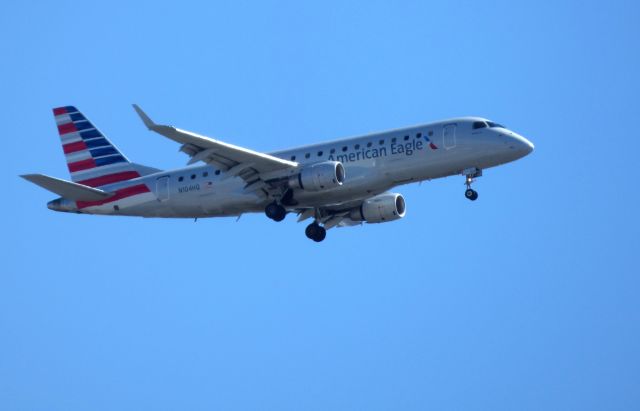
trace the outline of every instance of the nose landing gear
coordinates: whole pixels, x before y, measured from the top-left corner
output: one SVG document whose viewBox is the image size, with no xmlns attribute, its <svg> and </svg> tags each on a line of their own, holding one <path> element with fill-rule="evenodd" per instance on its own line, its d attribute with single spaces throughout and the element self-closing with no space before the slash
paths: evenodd
<svg viewBox="0 0 640 411">
<path fill-rule="evenodd" d="M 470 200 L 473 201 L 477 200 L 478 196 L 477 192 L 471 188 L 471 184 L 473 183 L 474 179 L 482 175 L 482 170 L 475 168 L 463 170 L 463 174 L 466 178 L 465 183 L 467 187 L 465 191 L 465 197 Z"/>
</svg>

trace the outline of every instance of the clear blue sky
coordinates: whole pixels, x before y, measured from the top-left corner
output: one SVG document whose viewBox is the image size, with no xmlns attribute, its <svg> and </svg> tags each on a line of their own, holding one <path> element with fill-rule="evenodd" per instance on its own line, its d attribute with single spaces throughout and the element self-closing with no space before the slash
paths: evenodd
<svg viewBox="0 0 640 411">
<path fill-rule="evenodd" d="M 0 87 L 4 145 L 0 293 L 0 410 L 426 410 L 568 410 L 637 410 L 640 406 L 640 325 L 638 141 L 640 114 L 640 9 L 636 2 L 408 2 L 392 7 L 389 2 L 233 2 L 218 4 L 186 2 L 8 2 L 0 14 Z M 408 202 L 407 218 L 397 222 L 330 231 L 326 242 L 317 245 L 303 237 L 304 226 L 291 217 L 279 225 L 258 214 L 235 219 L 163 220 L 68 215 L 49 211 L 45 203 L 54 196 L 16 177 L 29 171 L 68 177 L 51 112 L 53 106 L 75 104 L 134 161 L 162 168 L 181 167 L 187 160 L 176 144 L 146 131 L 129 105 L 136 102 L 155 119 L 254 149 L 271 150 L 462 115 L 480 115 L 505 124 L 535 142 L 536 152 L 521 161 L 486 171 L 476 186 L 481 198 L 474 204 L 464 199 L 462 177 L 400 187 Z"/>
</svg>

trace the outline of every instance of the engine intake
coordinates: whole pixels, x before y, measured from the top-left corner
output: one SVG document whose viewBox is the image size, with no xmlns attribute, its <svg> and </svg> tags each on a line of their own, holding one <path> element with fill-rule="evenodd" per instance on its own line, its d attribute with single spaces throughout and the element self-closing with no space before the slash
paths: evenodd
<svg viewBox="0 0 640 411">
<path fill-rule="evenodd" d="M 404 217 L 406 210 L 406 206 L 404 198 L 401 194 L 395 193 L 384 193 L 364 201 L 361 206 L 352 210 L 349 215 L 349 219 L 356 221 L 364 221 L 368 223 L 379 223 L 397 220 Z"/>
<path fill-rule="evenodd" d="M 289 186 L 295 189 L 299 189 L 307 191 L 319 191 L 337 187 L 342 185 L 345 179 L 345 171 L 342 163 L 335 161 L 327 161 L 310 165 L 303 168 L 300 173 L 289 178 Z"/>
</svg>

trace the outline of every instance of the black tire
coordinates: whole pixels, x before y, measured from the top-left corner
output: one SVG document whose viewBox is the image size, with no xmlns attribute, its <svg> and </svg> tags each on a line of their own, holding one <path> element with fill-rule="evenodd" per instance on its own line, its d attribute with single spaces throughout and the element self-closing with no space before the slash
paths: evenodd
<svg viewBox="0 0 640 411">
<path fill-rule="evenodd" d="M 470 200 L 473 201 L 477 200 L 478 196 L 478 194 L 475 190 L 471 189 L 467 189 L 465 192 L 465 197 Z"/>
<path fill-rule="evenodd" d="M 265 208 L 265 215 L 269 218 L 277 222 L 284 220 L 286 216 L 286 209 L 282 206 L 274 202 L 269 204 Z"/>
<path fill-rule="evenodd" d="M 268 218 L 273 219 L 274 216 L 277 212 L 277 208 L 278 206 L 276 202 L 268 204 L 265 208 L 265 214 Z"/>
<path fill-rule="evenodd" d="M 473 196 L 474 190 L 471 189 L 467 189 L 465 192 L 465 196 L 467 199 L 471 199 Z"/>
<path fill-rule="evenodd" d="M 320 226 L 318 226 L 318 230 L 316 232 L 316 236 L 312 239 L 316 242 L 322 242 L 326 237 L 326 230 L 324 227 Z"/>
<path fill-rule="evenodd" d="M 320 242 L 324 240 L 326 236 L 326 229 L 318 224 L 314 222 L 306 227 L 305 231 L 306 237 L 316 242 Z"/>
<path fill-rule="evenodd" d="M 313 224 L 308 225 L 305 230 L 305 235 L 310 239 L 314 239 L 317 227 L 320 227 L 315 223 L 311 223 Z"/>
<path fill-rule="evenodd" d="M 280 206 L 279 207 L 277 213 L 273 218 L 274 221 L 279 222 L 285 219 L 286 215 L 286 210 L 284 207 Z"/>
</svg>

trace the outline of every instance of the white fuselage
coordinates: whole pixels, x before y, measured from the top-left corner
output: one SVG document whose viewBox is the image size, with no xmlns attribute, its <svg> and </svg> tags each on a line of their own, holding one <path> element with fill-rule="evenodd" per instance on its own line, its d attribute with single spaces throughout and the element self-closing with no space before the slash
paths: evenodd
<svg viewBox="0 0 640 411">
<path fill-rule="evenodd" d="M 480 118 L 461 118 L 377 133 L 269 153 L 273 156 L 298 162 L 302 166 L 330 160 L 342 162 L 347 176 L 341 186 L 314 192 L 298 190 L 294 193 L 295 205 L 288 209 L 335 206 L 360 201 L 386 191 L 397 185 L 460 174 L 465 170 L 476 168 L 480 170 L 509 162 L 525 156 L 533 149 L 533 145 L 523 137 L 502 127 L 487 127 L 474 129 L 473 124 Z M 230 216 L 250 212 L 261 212 L 273 199 L 245 190 L 246 182 L 238 177 L 229 177 L 212 166 L 193 166 L 160 172 L 104 187 L 106 191 L 117 190 L 128 186 L 145 184 L 151 192 L 117 201 L 76 210 L 66 210 L 91 214 L 124 215 L 150 217 L 201 217 Z"/>
</svg>

